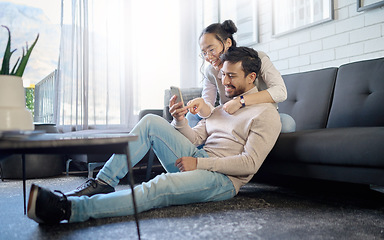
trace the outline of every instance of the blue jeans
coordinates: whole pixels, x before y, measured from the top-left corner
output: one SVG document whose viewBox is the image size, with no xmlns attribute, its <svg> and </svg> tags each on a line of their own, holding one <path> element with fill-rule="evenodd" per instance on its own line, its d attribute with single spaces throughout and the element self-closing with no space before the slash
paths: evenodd
<svg viewBox="0 0 384 240">
<path fill-rule="evenodd" d="M 186 118 L 188 121 L 188 125 L 192 128 L 197 125 L 197 123 L 201 120 L 203 119 L 197 114 L 193 114 L 189 112 L 186 114 Z"/>
<path fill-rule="evenodd" d="M 282 133 L 295 132 L 296 128 L 296 124 L 294 119 L 289 115 L 284 113 L 280 113 L 280 117 L 282 125 L 281 131 Z M 197 124 L 202 118 L 197 115 L 191 114 L 189 111 L 186 116 L 189 126 L 192 127 L 196 126 Z"/>
<path fill-rule="evenodd" d="M 294 119 L 289 115 L 284 113 L 279 113 L 282 125 L 281 132 L 284 133 L 295 132 L 296 130 L 296 123 Z"/>
<path fill-rule="evenodd" d="M 138 211 L 139 212 L 172 205 L 178 205 L 201 202 L 228 200 L 236 195 L 235 189 L 230 179 L 225 175 L 220 173 L 203 170 L 197 170 L 186 172 L 179 172 L 179 170 L 174 164 L 177 159 L 184 156 L 201 157 L 208 157 L 208 154 L 202 149 L 197 148 L 163 118 L 153 115 L 146 115 L 136 126 L 131 133 L 138 136 L 138 140 L 129 143 L 130 157 L 133 166 L 137 164 L 145 155 L 151 146 L 163 166 L 167 172 L 156 177 L 148 182 L 140 184 L 134 188 Z M 107 194 L 98 194 L 91 197 L 84 196 L 67 198 L 72 202 L 72 211 L 70 222 L 79 222 L 88 220 L 90 218 L 99 218 L 131 215 L 134 213 L 131 190 L 130 189 Z M 114 155 L 107 162 L 97 175 L 97 177 L 114 187 L 118 184 L 120 179 L 124 177 L 128 171 L 127 163 L 125 155 Z"/>
</svg>

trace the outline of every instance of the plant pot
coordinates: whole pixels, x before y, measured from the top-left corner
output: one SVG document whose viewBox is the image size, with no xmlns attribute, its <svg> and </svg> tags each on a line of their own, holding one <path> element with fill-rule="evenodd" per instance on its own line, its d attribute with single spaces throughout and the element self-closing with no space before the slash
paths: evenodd
<svg viewBox="0 0 384 240">
<path fill-rule="evenodd" d="M 23 85 L 22 78 L 20 77 L 8 75 L 0 75 L 0 131 L 5 131 L 34 130 L 33 118 L 31 112 L 26 108 L 25 93 Z"/>
</svg>

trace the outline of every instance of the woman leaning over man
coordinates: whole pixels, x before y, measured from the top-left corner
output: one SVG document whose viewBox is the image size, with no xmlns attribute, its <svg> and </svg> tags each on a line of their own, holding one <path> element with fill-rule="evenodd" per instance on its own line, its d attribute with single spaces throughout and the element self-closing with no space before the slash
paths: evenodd
<svg viewBox="0 0 384 240">
<path fill-rule="evenodd" d="M 220 70 L 223 65 L 219 57 L 233 46 L 237 46 L 232 34 L 237 33 L 237 28 L 232 20 L 227 20 L 222 23 L 211 24 L 203 30 L 200 36 L 199 41 L 201 52 L 201 57 L 209 64 L 205 69 L 203 85 L 202 97 L 190 101 L 187 105 L 195 107 L 188 112 L 186 117 L 190 126 L 193 127 L 203 118 L 209 117 L 212 110 L 214 107 L 218 92 L 220 104 L 224 104 L 223 108 L 227 113 L 232 114 L 242 107 L 260 103 L 275 103 L 277 108 L 277 103 L 284 101 L 287 97 L 287 91 L 281 75 L 264 52 L 258 51 L 259 56 L 262 62 L 260 71 L 255 82 L 256 87 L 258 88 L 259 92 L 253 94 L 249 94 L 243 97 L 237 97 L 233 99 L 226 97 L 225 90 L 235 90 L 230 86 L 224 86 L 221 81 L 221 77 Z M 281 132 L 294 132 L 296 127 L 294 119 L 290 116 L 284 113 L 280 113 L 282 128 Z"/>
</svg>

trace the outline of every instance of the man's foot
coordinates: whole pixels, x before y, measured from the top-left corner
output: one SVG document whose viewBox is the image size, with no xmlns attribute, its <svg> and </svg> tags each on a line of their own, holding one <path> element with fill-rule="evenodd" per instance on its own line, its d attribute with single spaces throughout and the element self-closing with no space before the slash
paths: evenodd
<svg viewBox="0 0 384 240">
<path fill-rule="evenodd" d="M 111 186 L 104 182 L 98 179 L 89 178 L 85 183 L 84 183 L 73 191 L 69 192 L 65 194 L 67 197 L 72 196 L 80 196 L 85 195 L 89 197 L 94 195 L 97 194 L 105 194 L 110 193 L 115 191 L 115 189 Z"/>
<path fill-rule="evenodd" d="M 47 189 L 45 189 L 37 185 L 33 184 L 31 186 L 28 203 L 28 209 L 27 214 L 29 218 L 34 220 L 39 223 L 51 224 L 55 224 L 59 223 L 63 220 L 69 220 L 71 213 L 71 203 L 64 194 L 60 192 L 63 196 L 60 196 Z"/>
</svg>

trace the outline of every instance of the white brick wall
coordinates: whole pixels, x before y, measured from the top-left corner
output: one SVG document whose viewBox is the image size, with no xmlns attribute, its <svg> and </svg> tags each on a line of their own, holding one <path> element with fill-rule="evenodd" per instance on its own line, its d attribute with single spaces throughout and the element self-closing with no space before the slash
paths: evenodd
<svg viewBox="0 0 384 240">
<path fill-rule="evenodd" d="M 259 4 L 259 43 L 253 46 L 256 50 L 265 51 L 282 74 L 307 71 L 329 67 L 337 67 L 343 64 L 356 61 L 382 57 L 384 57 L 384 7 L 363 11 L 365 12 L 357 12 L 356 0 L 334 0 L 334 20 L 318 25 L 277 37 L 272 36 L 272 9 L 271 0 L 258 0 Z"/>
</svg>

